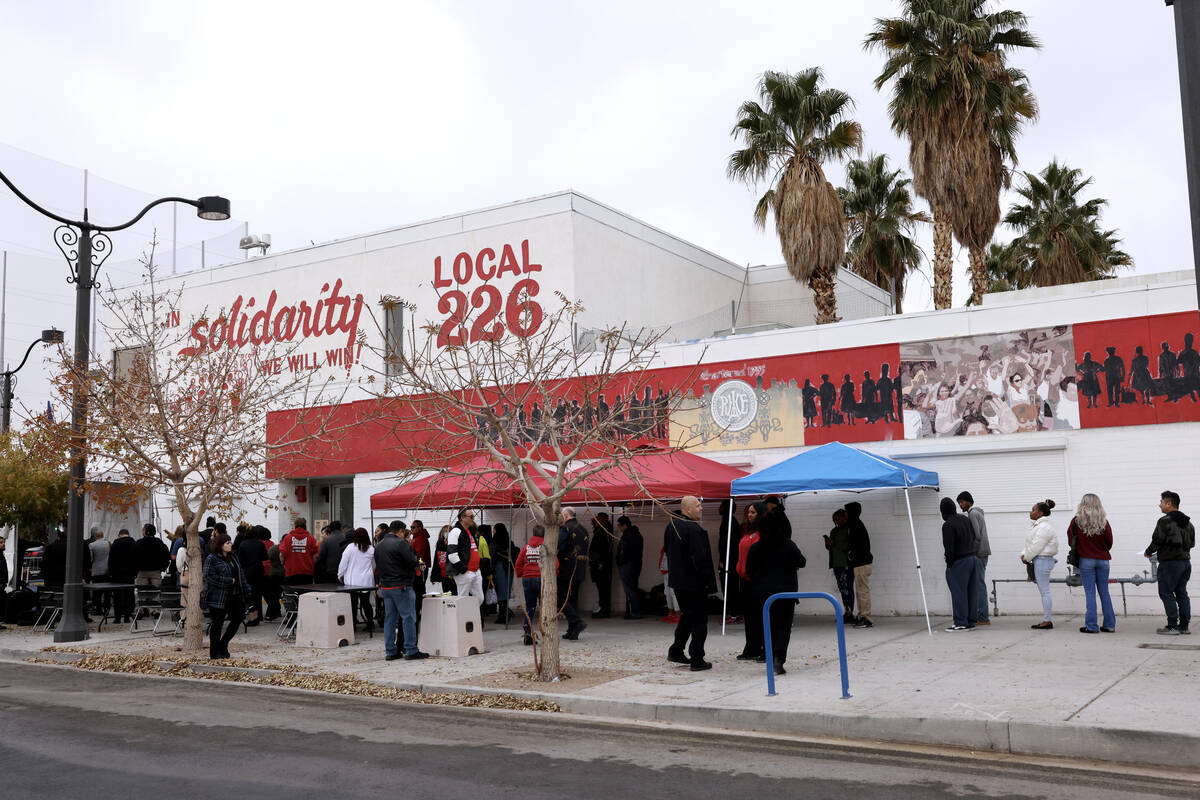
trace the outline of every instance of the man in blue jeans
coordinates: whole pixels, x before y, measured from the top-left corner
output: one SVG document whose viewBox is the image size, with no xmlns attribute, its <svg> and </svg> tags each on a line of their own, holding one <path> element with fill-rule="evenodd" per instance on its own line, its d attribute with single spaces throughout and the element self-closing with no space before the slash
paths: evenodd
<svg viewBox="0 0 1200 800">
<path fill-rule="evenodd" d="M 1157 575 L 1159 593 L 1167 616 L 1167 626 L 1156 630 L 1159 635 L 1185 635 L 1190 633 L 1190 601 L 1186 587 L 1191 574 L 1190 551 L 1195 546 L 1195 531 L 1189 517 L 1179 510 L 1180 498 L 1178 494 L 1168 490 L 1161 493 L 1160 508 L 1164 515 L 1158 522 L 1154 531 L 1151 543 L 1144 554 L 1147 558 L 1157 553 L 1159 564 Z"/>
<path fill-rule="evenodd" d="M 422 566 L 408 541 L 397 536 L 395 531 L 389 530 L 375 546 L 375 557 L 381 593 L 385 608 L 384 639 L 387 662 L 401 657 L 397 647 L 397 621 L 403 625 L 404 660 L 428 659 L 428 654 L 418 650 L 417 642 L 414 586 L 417 574 Z"/>
</svg>

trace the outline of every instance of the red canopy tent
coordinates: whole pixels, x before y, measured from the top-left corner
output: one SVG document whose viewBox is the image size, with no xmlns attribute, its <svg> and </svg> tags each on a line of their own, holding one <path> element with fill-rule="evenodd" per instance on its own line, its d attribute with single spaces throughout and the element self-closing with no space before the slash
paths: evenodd
<svg viewBox="0 0 1200 800">
<path fill-rule="evenodd" d="M 625 460 L 622 465 L 610 467 L 587 478 L 564 498 L 563 504 L 614 503 L 677 499 L 689 495 L 711 499 L 724 499 L 730 497 L 730 482 L 747 475 L 746 471 L 722 464 L 685 451 L 639 453 Z"/>
<path fill-rule="evenodd" d="M 419 508 L 430 509 L 471 507 L 482 508 L 509 507 L 523 503 L 523 493 L 515 481 L 488 456 L 480 455 L 451 468 L 401 485 L 393 489 L 371 495 L 370 506 L 372 510 L 386 510 Z"/>
</svg>

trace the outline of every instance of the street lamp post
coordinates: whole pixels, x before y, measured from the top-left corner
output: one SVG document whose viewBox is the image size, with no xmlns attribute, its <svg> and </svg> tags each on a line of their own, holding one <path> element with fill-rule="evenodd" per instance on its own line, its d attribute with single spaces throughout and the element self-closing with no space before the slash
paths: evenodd
<svg viewBox="0 0 1200 800">
<path fill-rule="evenodd" d="M 63 332 L 53 327 L 42 331 L 41 336 L 30 344 L 22 360 L 15 369 L 3 371 L 3 382 L 0 388 L 0 402 L 3 406 L 0 415 L 0 432 L 6 433 L 10 430 L 11 414 L 11 409 L 13 401 L 13 376 L 23 368 L 35 346 L 39 344 L 59 344 L 63 342 Z M 13 551 L 13 566 L 12 585 L 14 589 L 19 587 L 20 575 L 23 560 L 20 545 L 19 530 L 16 539 L 16 545 Z M 0 593 L 5 588 L 0 585 Z"/>
<path fill-rule="evenodd" d="M 168 203 L 181 203 L 195 207 L 200 218 L 210 220 L 225 220 L 230 218 L 230 202 L 221 196 L 206 196 L 195 200 L 178 197 L 161 198 L 148 204 L 133 218 L 121 225 L 103 226 L 91 223 L 85 207 L 82 220 L 73 220 L 57 215 L 32 201 L 0 171 L 0 180 L 27 205 L 42 215 L 61 223 L 55 232 L 55 243 L 74 270 L 68 281 L 76 284 L 74 367 L 78 376 L 87 370 L 89 357 L 89 330 L 91 322 L 91 292 L 94 287 L 93 270 L 99 268 L 111 252 L 112 243 L 107 233 L 126 229 L 137 223 L 154 207 Z M 82 429 L 86 410 L 84 393 L 77 380 L 73 389 L 71 465 L 66 553 L 66 571 L 63 589 L 63 614 L 54 634 L 55 642 L 74 642 L 88 638 L 88 629 L 83 613 L 83 596 L 81 560 L 83 543 L 84 485 L 86 478 L 86 463 Z"/>
<path fill-rule="evenodd" d="M 3 405 L 2 415 L 0 419 L 0 432 L 6 432 L 10 429 L 11 421 L 11 410 L 13 399 L 13 393 L 12 380 L 14 375 L 22 369 L 35 346 L 39 344 L 58 344 L 64 341 L 63 332 L 53 327 L 43 331 L 39 339 L 33 341 L 29 346 L 23 358 L 15 369 L 3 371 L 3 385 L 0 389 L 1 394 L 0 401 Z"/>
<path fill-rule="evenodd" d="M 1166 0 L 1166 6 L 1173 6 L 1176 35 L 1179 77 L 1181 93 L 1186 168 L 1189 197 L 1194 270 L 1197 278 L 1197 302 L 1200 309 L 1200 0 Z"/>
</svg>

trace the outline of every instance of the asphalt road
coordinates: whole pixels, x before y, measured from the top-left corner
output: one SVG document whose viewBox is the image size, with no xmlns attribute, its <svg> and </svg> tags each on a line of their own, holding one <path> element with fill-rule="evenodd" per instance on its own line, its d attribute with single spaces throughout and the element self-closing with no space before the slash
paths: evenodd
<svg viewBox="0 0 1200 800">
<path fill-rule="evenodd" d="M 242 685 L 91 672 L 43 665 L 0 663 L 0 795 L 7 799 L 204 797 L 216 799 L 386 797 L 487 800 L 510 797 L 526 800 L 604 797 L 626 800 L 657 798 L 890 798 L 1107 798 L 1200 796 L 1200 784 L 1174 780 L 938 754 L 899 752 L 725 736 L 579 720 L 568 716 L 411 705 Z"/>
</svg>

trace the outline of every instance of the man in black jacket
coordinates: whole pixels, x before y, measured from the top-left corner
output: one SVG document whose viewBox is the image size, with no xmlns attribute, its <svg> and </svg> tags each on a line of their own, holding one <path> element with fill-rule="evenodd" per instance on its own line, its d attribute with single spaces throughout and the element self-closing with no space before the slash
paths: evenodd
<svg viewBox="0 0 1200 800">
<path fill-rule="evenodd" d="M 1154 531 L 1151 543 L 1143 554 L 1147 557 L 1157 554 L 1159 563 L 1157 575 L 1158 589 L 1167 617 L 1167 627 L 1157 629 L 1157 633 L 1164 635 L 1185 635 L 1190 633 L 1190 599 L 1187 593 L 1187 583 L 1191 574 L 1190 551 L 1195 545 L 1195 531 L 1189 517 L 1179 510 L 1180 497 L 1177 493 L 1168 490 L 1161 493 L 1160 508 L 1164 515 L 1158 522 Z"/>
<path fill-rule="evenodd" d="M 668 660 L 677 663 L 688 663 L 692 672 L 711 669 L 712 663 L 704 660 L 708 620 L 707 603 L 709 594 L 716 592 L 716 583 L 708 534 L 699 524 L 702 506 L 698 498 L 686 495 L 681 502 L 682 518 L 675 518 L 668 524 L 664 536 L 669 568 L 668 584 L 676 594 L 680 608 L 680 619 L 675 630 L 673 643 L 668 652 Z M 683 650 L 691 641 L 687 657 Z"/>
<path fill-rule="evenodd" d="M 947 497 L 941 500 L 940 512 L 943 519 L 942 536 L 946 565 L 946 579 L 952 598 L 953 624 L 945 630 L 952 632 L 974 630 L 977 614 L 978 594 L 975 590 L 975 584 L 978 579 L 979 562 L 974 529 L 966 516 L 958 513 L 958 509 L 954 501 Z"/>
<path fill-rule="evenodd" d="M 120 529 L 117 537 L 110 548 L 108 565 L 110 578 L 116 583 L 133 584 L 137 573 L 137 543 L 131 536 L 128 529 Z M 133 591 L 129 589 L 113 591 L 115 623 L 129 622 L 133 607 Z"/>
<path fill-rule="evenodd" d="M 381 593 L 385 608 L 384 637 L 386 660 L 391 661 L 400 657 L 397 647 L 397 621 L 402 623 L 405 650 L 403 656 L 407 661 L 427 658 L 428 654 L 418 650 L 417 643 L 414 585 L 419 567 L 419 561 L 408 542 L 389 530 L 375 546 L 375 558 Z"/>
<path fill-rule="evenodd" d="M 323 573 L 323 578 L 317 581 L 337 582 L 341 558 L 343 554 L 353 537 L 353 530 L 344 532 L 342 522 L 334 520 L 330 523 L 319 547 L 315 565 L 317 570 Z"/>
<path fill-rule="evenodd" d="M 589 543 L 587 532 L 577 520 L 575 508 L 565 507 L 561 511 L 561 524 L 558 541 L 558 566 L 557 581 L 558 597 L 568 621 L 568 629 L 562 638 L 575 641 L 587 625 L 580 617 L 577 606 L 579 593 L 588 570 L 588 561 Z"/>
<path fill-rule="evenodd" d="M 135 583 L 140 586 L 162 587 L 162 573 L 167 567 L 170 561 L 169 547 L 157 536 L 157 530 L 153 524 L 145 524 L 143 530 L 143 537 L 136 542 L 137 554 L 137 576 Z"/>
<path fill-rule="evenodd" d="M 870 579 L 872 571 L 873 557 L 871 551 L 869 534 L 861 519 L 862 507 L 858 502 L 849 502 L 845 507 L 848 516 L 849 538 L 849 565 L 853 571 L 858 609 L 857 621 L 854 628 L 870 628 L 874 626 L 871 617 Z"/>
<path fill-rule="evenodd" d="M 482 609 L 485 599 L 481 570 L 481 555 L 478 548 L 478 531 L 473 510 L 464 509 L 459 512 L 458 520 L 448 535 L 447 569 L 454 579 L 458 597 L 473 596 L 477 598 Z"/>
<path fill-rule="evenodd" d="M 591 614 L 593 618 L 608 618 L 611 614 L 613 543 L 613 533 L 610 519 L 607 513 L 601 512 L 592 517 L 592 534 L 589 549 L 589 566 L 590 576 L 597 589 L 599 610 Z"/>
<path fill-rule="evenodd" d="M 616 551 L 616 564 L 626 596 L 627 605 L 624 619 L 638 619 L 642 618 L 641 607 L 641 595 L 639 587 L 639 579 L 643 561 L 644 541 L 639 529 L 627 516 L 620 516 L 616 522 L 621 534 Z"/>
</svg>

